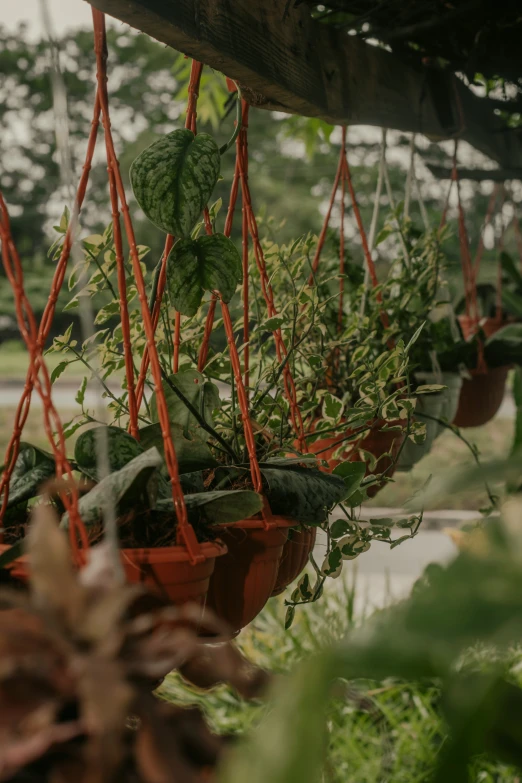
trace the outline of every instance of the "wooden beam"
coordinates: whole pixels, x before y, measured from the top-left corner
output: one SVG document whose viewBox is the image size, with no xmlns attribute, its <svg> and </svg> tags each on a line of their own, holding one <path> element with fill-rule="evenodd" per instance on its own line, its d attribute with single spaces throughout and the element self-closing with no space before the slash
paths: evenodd
<svg viewBox="0 0 522 783">
<path fill-rule="evenodd" d="M 434 140 L 451 138 L 457 132 L 475 147 L 502 165 L 522 168 L 522 143 L 517 133 L 500 133 L 500 121 L 487 106 L 487 102 L 476 97 L 456 77 L 428 69 L 418 70 L 386 51 L 312 19 L 306 5 L 289 9 L 285 15 L 285 0 L 86 0 L 94 6 L 184 53 L 206 63 L 243 85 L 248 102 L 262 108 L 320 118 L 333 124 L 368 125 L 424 134 Z"/>
<path fill-rule="evenodd" d="M 460 180 L 469 180 L 479 182 L 489 181 L 502 183 L 511 180 L 517 180 L 522 181 L 522 169 L 504 168 L 491 169 L 489 170 L 479 169 L 459 168 L 458 173 Z M 432 164 L 425 162 L 425 164 L 431 173 L 439 179 L 451 179 L 452 173 L 452 168 L 447 166 Z"/>
</svg>

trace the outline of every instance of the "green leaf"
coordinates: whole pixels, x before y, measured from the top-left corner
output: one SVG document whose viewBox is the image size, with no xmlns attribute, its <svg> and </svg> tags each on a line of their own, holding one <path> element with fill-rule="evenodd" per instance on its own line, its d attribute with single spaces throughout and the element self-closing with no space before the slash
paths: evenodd
<svg viewBox="0 0 522 783">
<path fill-rule="evenodd" d="M 502 291 L 502 304 L 505 311 L 514 316 L 519 318 L 522 317 L 522 295 L 511 291 L 505 287 Z"/>
<path fill-rule="evenodd" d="M 404 349 L 404 353 L 407 355 L 420 336 L 421 333 L 424 328 L 426 322 L 423 322 L 421 325 L 415 332 Z"/>
<path fill-rule="evenodd" d="M 275 331 L 281 327 L 285 323 L 285 318 L 281 316 L 274 316 L 268 319 L 260 326 L 263 330 L 271 332 Z"/>
<path fill-rule="evenodd" d="M 203 523 L 219 525 L 244 520 L 260 512 L 263 506 L 263 499 L 259 494 L 251 490 L 221 490 L 217 491 L 209 491 L 185 495 L 185 501 L 191 524 Z M 158 501 L 157 508 L 161 510 L 171 509 L 174 514 L 173 500 L 170 498 Z"/>
<path fill-rule="evenodd" d="M 515 424 L 513 441 L 511 451 L 512 455 L 521 450 L 522 446 L 522 367 L 516 367 L 515 369 L 513 383 L 513 395 L 516 408 Z"/>
<path fill-rule="evenodd" d="M 416 395 L 441 392 L 447 388 L 443 385 L 437 384 L 431 384 L 429 385 L 423 385 L 417 386 L 416 391 Z"/>
<path fill-rule="evenodd" d="M 7 508 L 11 508 L 23 502 L 36 497 L 41 486 L 55 474 L 55 462 L 53 456 L 23 441 L 20 445 L 19 454 L 14 467 L 9 487 L 9 499 Z"/>
<path fill-rule="evenodd" d="M 228 303 L 234 294 L 238 285 L 242 280 L 242 265 L 240 256 L 233 242 L 223 234 L 201 235 L 196 241 L 189 238 L 178 241 L 172 249 L 168 259 L 167 280 L 169 294 L 173 307 L 184 315 L 191 316 L 195 315 L 201 303 L 204 292 L 218 290 L 223 300 Z"/>
<path fill-rule="evenodd" d="M 108 508 L 116 508 L 118 513 L 141 506 L 144 510 L 154 506 L 154 484 L 152 480 L 156 472 L 163 464 L 163 459 L 156 448 L 152 448 L 138 455 L 122 468 L 113 472 L 97 484 L 86 494 L 80 498 L 78 506 L 80 515 L 85 525 L 89 526 L 103 520 L 104 514 Z M 69 517 L 67 512 L 62 518 L 61 526 L 67 529 L 69 522 Z"/>
<path fill-rule="evenodd" d="M 328 392 L 323 397 L 322 413 L 324 417 L 331 420 L 337 420 L 341 414 L 344 407 L 343 403 L 340 399 Z"/>
<path fill-rule="evenodd" d="M 289 629 L 293 623 L 295 615 L 295 606 L 288 606 L 286 611 L 284 625 L 285 630 Z"/>
<path fill-rule="evenodd" d="M 338 503 L 342 501 L 346 493 L 345 482 L 341 477 L 322 472 L 314 468 L 296 467 L 289 469 L 272 467 L 270 462 L 260 463 L 261 473 L 267 484 L 266 494 L 273 513 L 282 515 L 305 524 L 318 524 L 327 519 L 330 510 Z"/>
<path fill-rule="evenodd" d="M 88 378 L 84 377 L 82 381 L 79 389 L 75 397 L 75 400 L 78 405 L 83 406 L 85 399 L 85 393 L 87 388 Z"/>
<path fill-rule="evenodd" d="M 144 150 L 133 163 L 130 170 L 130 178 L 135 197 L 142 210 L 152 223 L 164 231 L 178 237 L 188 237 L 212 194 L 220 173 L 220 156 L 218 146 L 211 136 L 205 133 L 193 134 L 189 129 L 180 129 L 170 133 Z"/>
<path fill-rule="evenodd" d="M 119 427 L 101 425 L 96 427 L 88 429 L 79 436 L 75 445 L 75 460 L 80 471 L 94 481 L 98 481 L 97 449 L 104 448 L 104 439 L 106 439 L 108 454 L 109 469 L 111 473 L 118 470 L 126 465 L 137 456 L 143 453 L 144 449 L 136 439 L 127 432 Z"/>
<path fill-rule="evenodd" d="M 171 424 L 171 434 L 177 458 L 180 473 L 188 473 L 215 467 L 218 463 L 212 455 L 208 446 L 203 440 L 193 435 L 185 437 L 182 426 L 178 424 Z M 141 428 L 139 432 L 141 446 L 146 449 L 155 446 L 163 455 L 164 445 L 160 422 Z"/>
<path fill-rule="evenodd" d="M 211 423 L 213 411 L 221 407 L 218 388 L 212 383 L 206 380 L 204 376 L 194 369 L 183 369 L 169 377 L 170 382 L 180 390 L 184 396 L 202 415 L 206 422 Z M 170 423 L 180 425 L 185 435 L 195 436 L 206 442 L 210 436 L 208 432 L 202 428 L 195 417 L 165 381 L 163 387 L 167 405 Z M 158 421 L 156 398 L 155 393 L 151 399 L 151 415 L 154 422 Z"/>
<path fill-rule="evenodd" d="M 69 363 L 67 361 L 63 361 L 56 366 L 51 373 L 50 380 L 52 384 L 61 376 L 66 369 Z"/>
<path fill-rule="evenodd" d="M 345 484 L 345 495 L 344 500 L 348 500 L 358 491 L 365 476 L 366 470 L 366 463 L 359 461 L 344 461 L 335 467 L 332 473 L 342 478 Z"/>
</svg>

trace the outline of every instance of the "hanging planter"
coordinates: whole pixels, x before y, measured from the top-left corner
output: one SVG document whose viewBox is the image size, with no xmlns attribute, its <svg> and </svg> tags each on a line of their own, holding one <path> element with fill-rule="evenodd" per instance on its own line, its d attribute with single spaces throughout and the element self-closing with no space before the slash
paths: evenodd
<svg viewBox="0 0 522 783">
<path fill-rule="evenodd" d="M 483 372 L 476 370 L 470 370 L 471 378 L 463 381 L 458 408 L 453 422 L 456 426 L 465 428 L 482 426 L 491 420 L 496 414 L 500 408 L 504 398 L 506 382 L 509 370 L 508 366 L 494 368 L 488 368 Z"/>
<path fill-rule="evenodd" d="M 132 584 L 139 584 L 162 596 L 175 605 L 181 605 L 187 603 L 195 603 L 203 605 L 208 591 L 210 579 L 215 567 L 216 559 L 225 556 L 228 548 L 220 542 L 205 542 L 200 546 L 204 561 L 196 563 L 192 562 L 186 548 L 179 546 L 148 548 L 122 549 L 121 556 L 127 581 Z"/>
<path fill-rule="evenodd" d="M 298 529 L 293 529 L 289 532 L 288 539 L 284 545 L 278 571 L 275 585 L 271 595 L 276 596 L 284 592 L 287 587 L 296 580 L 306 566 L 315 544 L 317 531 L 317 527 L 307 527 L 303 526 Z"/>
<path fill-rule="evenodd" d="M 357 449 L 352 443 L 348 444 L 347 449 L 351 449 L 343 459 L 352 462 L 360 460 L 360 451 L 368 452 L 378 464 L 378 472 L 391 478 L 396 469 L 396 461 L 405 436 L 403 432 L 396 429 L 388 429 L 398 425 L 403 426 L 404 422 L 399 420 L 388 422 L 381 419 L 369 423 L 372 429 L 362 440 L 357 442 Z M 318 440 L 310 445 L 310 450 L 328 463 L 328 470 L 331 471 L 343 461 L 334 455 L 342 444 L 342 438 L 338 433 L 337 435 Z M 388 482 L 384 481 L 366 489 L 369 498 L 373 498 Z M 372 460 L 367 460 L 366 476 L 375 472 L 371 465 Z M 344 437 L 349 437 L 353 432 L 348 429 Z"/>
<path fill-rule="evenodd" d="M 491 420 L 499 410 L 504 398 L 506 381 L 510 366 L 490 367 L 485 364 L 481 367 L 470 370 L 470 377 L 463 380 L 458 407 L 453 422 L 456 426 L 464 428 L 482 426 Z M 479 321 L 468 316 L 459 316 L 459 321 L 465 340 L 471 340 L 481 329 L 487 337 L 491 337 L 503 327 L 503 321 L 501 317 L 483 319 Z"/>
<path fill-rule="evenodd" d="M 264 607 L 275 588 L 283 549 L 287 541 L 289 529 L 295 525 L 295 521 L 280 517 L 272 517 L 268 524 L 262 519 L 247 519 L 222 527 L 220 533 L 222 538 L 228 549 L 227 554 L 218 561 L 211 577 L 207 601 L 208 606 L 237 633 L 254 620 Z"/>
</svg>

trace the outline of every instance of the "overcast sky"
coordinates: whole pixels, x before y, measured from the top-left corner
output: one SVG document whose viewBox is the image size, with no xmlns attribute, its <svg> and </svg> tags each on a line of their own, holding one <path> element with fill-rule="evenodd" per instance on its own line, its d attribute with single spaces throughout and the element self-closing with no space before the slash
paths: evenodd
<svg viewBox="0 0 522 783">
<path fill-rule="evenodd" d="M 43 26 L 41 16 L 41 0 L 0 0 L 1 9 L 0 20 L 1 24 L 12 30 L 21 22 L 27 22 L 32 36 L 37 37 L 43 35 Z M 84 0 L 47 0 L 55 32 L 59 34 L 73 27 L 87 26 L 91 25 L 91 6 Z"/>
</svg>

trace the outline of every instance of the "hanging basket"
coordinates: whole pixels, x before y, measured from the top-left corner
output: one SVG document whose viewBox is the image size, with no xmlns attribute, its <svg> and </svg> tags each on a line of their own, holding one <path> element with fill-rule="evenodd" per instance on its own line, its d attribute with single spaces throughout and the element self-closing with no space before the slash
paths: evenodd
<svg viewBox="0 0 522 783">
<path fill-rule="evenodd" d="M 360 460 L 359 451 L 363 450 L 372 454 L 375 459 L 379 461 L 378 468 L 381 473 L 386 472 L 386 477 L 391 477 L 396 469 L 396 460 L 405 436 L 403 431 L 383 429 L 385 427 L 394 426 L 398 424 L 403 425 L 402 421 L 387 422 L 383 420 L 376 420 L 371 423 L 372 428 L 368 435 L 359 443 L 357 448 L 349 453 L 346 459 L 352 462 Z M 339 443 L 341 439 L 339 435 L 321 439 L 310 445 L 310 451 L 316 454 L 328 463 L 328 470 L 331 471 L 344 460 L 332 457 L 341 444 Z M 383 481 L 371 487 L 367 491 L 368 498 L 372 498 L 384 487 L 387 482 Z M 367 462 L 366 476 L 373 472 Z M 348 429 L 345 434 L 347 438 L 353 432 Z M 347 444 L 348 447 L 354 444 Z"/>
<path fill-rule="evenodd" d="M 470 371 L 471 378 L 463 381 L 458 408 L 453 421 L 456 426 L 465 428 L 482 426 L 488 422 L 496 415 L 503 401 L 509 366 L 504 366 L 495 368 L 476 369 Z M 480 328 L 488 338 L 501 329 L 504 324 L 501 317 L 493 318 L 485 318 L 481 320 L 463 315 L 458 318 L 465 339 L 470 340 Z"/>
<path fill-rule="evenodd" d="M 206 558 L 201 562 L 193 564 L 186 549 L 181 546 L 150 548 L 121 549 L 121 555 L 127 581 L 132 584 L 139 584 L 146 587 L 177 605 L 188 603 L 203 604 L 208 591 L 210 579 L 215 567 L 216 559 L 226 555 L 227 547 L 219 542 L 207 542 L 200 545 L 201 552 Z"/>
<path fill-rule="evenodd" d="M 471 370 L 471 379 L 464 379 L 460 396 L 458 409 L 453 422 L 456 426 L 464 428 L 482 426 L 491 420 L 497 413 L 504 399 L 505 388 L 509 367 L 505 366 L 496 368 L 487 368 L 485 372 Z"/>
<path fill-rule="evenodd" d="M 187 603 L 204 604 L 211 576 L 214 570 L 216 559 L 226 555 L 227 547 L 220 542 L 205 542 L 199 546 L 205 559 L 197 563 L 192 563 L 188 551 L 183 546 L 173 546 L 153 548 L 124 548 L 120 552 L 126 578 L 129 584 L 139 584 L 147 588 L 178 606 Z M 30 564 L 26 555 L 23 555 L 7 567 L 12 578 L 21 582 L 27 582 L 30 574 Z M 9 549 L 10 545 L 0 545 L 0 556 Z"/>
<path fill-rule="evenodd" d="M 465 315 L 459 315 L 458 318 L 459 324 L 465 340 L 469 340 L 481 329 L 488 338 L 501 329 L 505 324 L 502 317 L 493 317 L 478 319 Z"/>
<path fill-rule="evenodd" d="M 296 524 L 295 521 L 274 515 L 267 524 L 261 517 L 248 519 L 226 525 L 220 526 L 220 536 L 228 549 L 227 554 L 217 560 L 211 577 L 207 600 L 207 604 L 221 620 L 233 628 L 236 633 L 253 621 L 265 606 L 275 587 L 284 546 L 287 540 L 289 529 Z"/>
<path fill-rule="evenodd" d="M 294 582 L 304 569 L 308 562 L 309 556 L 313 550 L 316 539 L 317 528 L 301 526 L 298 530 L 291 530 L 284 545 L 277 575 L 276 583 L 271 595 L 274 596 L 281 594 L 290 584 Z"/>
</svg>

